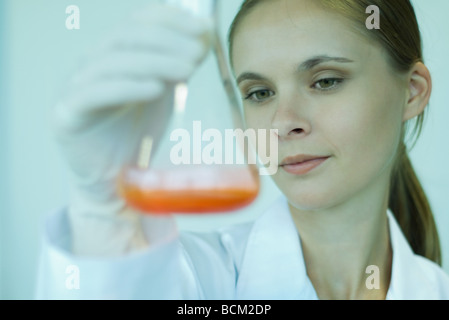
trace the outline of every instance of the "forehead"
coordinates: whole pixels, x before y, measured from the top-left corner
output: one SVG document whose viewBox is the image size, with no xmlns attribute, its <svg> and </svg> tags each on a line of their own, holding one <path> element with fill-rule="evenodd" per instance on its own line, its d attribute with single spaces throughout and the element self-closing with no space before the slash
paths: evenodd
<svg viewBox="0 0 449 320">
<path fill-rule="evenodd" d="M 237 28 L 233 42 L 233 56 L 234 68 L 237 72 L 259 64 L 269 60 L 275 59 L 286 62 L 294 58 L 296 62 L 318 54 L 324 54 L 344 56 L 349 54 L 353 56 L 359 55 L 365 58 L 368 53 L 367 39 L 357 30 L 353 24 L 339 14 L 325 9 L 310 0 L 276 0 L 274 1 L 263 1 L 255 6 L 243 19 Z"/>
</svg>

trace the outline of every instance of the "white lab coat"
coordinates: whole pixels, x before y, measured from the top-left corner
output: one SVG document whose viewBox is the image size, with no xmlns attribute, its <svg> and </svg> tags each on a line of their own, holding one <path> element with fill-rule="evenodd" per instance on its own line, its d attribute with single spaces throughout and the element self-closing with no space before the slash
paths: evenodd
<svg viewBox="0 0 449 320">
<path fill-rule="evenodd" d="M 206 234 L 180 233 L 173 226 L 164 240 L 150 248 L 118 258 L 86 258 L 74 256 L 69 252 L 70 234 L 66 211 L 62 211 L 52 216 L 46 221 L 44 242 L 38 279 L 37 294 L 38 299 L 216 299 L 319 299 L 306 273 L 299 236 L 289 213 L 287 200 L 283 196 L 255 221 Z M 449 278 L 437 264 L 413 253 L 392 214 L 388 212 L 393 255 L 392 279 L 386 299 L 449 299 Z M 167 225 L 174 225 L 167 221 Z"/>
</svg>

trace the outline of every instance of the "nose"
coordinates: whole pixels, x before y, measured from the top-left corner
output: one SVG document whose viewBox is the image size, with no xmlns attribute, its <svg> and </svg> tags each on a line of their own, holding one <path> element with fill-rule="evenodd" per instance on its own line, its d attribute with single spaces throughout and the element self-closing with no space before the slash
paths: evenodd
<svg viewBox="0 0 449 320">
<path fill-rule="evenodd" d="M 280 139 L 294 139 L 307 136 L 311 132 L 312 126 L 311 120 L 309 114 L 306 100 L 296 94 L 288 98 L 279 98 L 277 107 L 275 112 L 273 115 L 271 124 L 273 129 L 278 129 L 278 135 Z"/>
</svg>

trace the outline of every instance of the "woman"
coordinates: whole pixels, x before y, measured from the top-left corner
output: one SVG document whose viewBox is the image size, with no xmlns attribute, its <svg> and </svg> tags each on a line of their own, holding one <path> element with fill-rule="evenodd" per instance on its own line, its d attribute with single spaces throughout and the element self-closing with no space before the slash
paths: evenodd
<svg viewBox="0 0 449 320">
<path fill-rule="evenodd" d="M 136 119 L 155 119 L 150 134 L 160 135 L 170 114 L 169 103 L 174 82 L 187 79 L 206 52 L 208 22 L 164 6 L 155 6 L 136 17 L 132 25 L 108 41 L 94 55 L 92 63 L 75 78 L 72 93 L 56 110 L 59 140 L 73 172 L 71 206 L 48 220 L 41 275 L 40 297 L 201 299 L 449 299 L 449 278 L 438 265 L 441 261 L 438 237 L 430 207 L 408 159 L 404 141 L 408 124 L 416 118 L 419 131 L 432 88 L 430 73 L 423 63 L 419 31 L 410 1 L 246 0 L 234 21 L 230 33 L 230 57 L 242 98 L 248 127 L 260 129 L 278 129 L 280 170 L 272 177 L 284 196 L 254 222 L 208 234 L 177 234 L 170 219 L 145 218 L 126 206 L 116 194 L 113 182 L 121 166 L 131 155 L 148 124 Z M 377 5 L 381 13 L 380 29 L 368 30 L 365 25 L 366 7 Z M 79 289 L 74 291 L 65 268 L 73 264 L 80 270 Z"/>
</svg>

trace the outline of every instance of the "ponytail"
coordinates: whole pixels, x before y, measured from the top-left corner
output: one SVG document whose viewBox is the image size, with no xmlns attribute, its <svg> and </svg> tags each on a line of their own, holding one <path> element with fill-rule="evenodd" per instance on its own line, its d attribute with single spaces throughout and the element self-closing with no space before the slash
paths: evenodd
<svg viewBox="0 0 449 320">
<path fill-rule="evenodd" d="M 425 257 L 441 265 L 441 254 L 439 238 L 437 229 L 430 205 L 422 187 L 416 175 L 409 158 L 404 143 L 401 144 L 395 167 L 392 174 L 390 188 L 389 207 L 398 222 L 414 253 Z"/>
</svg>

